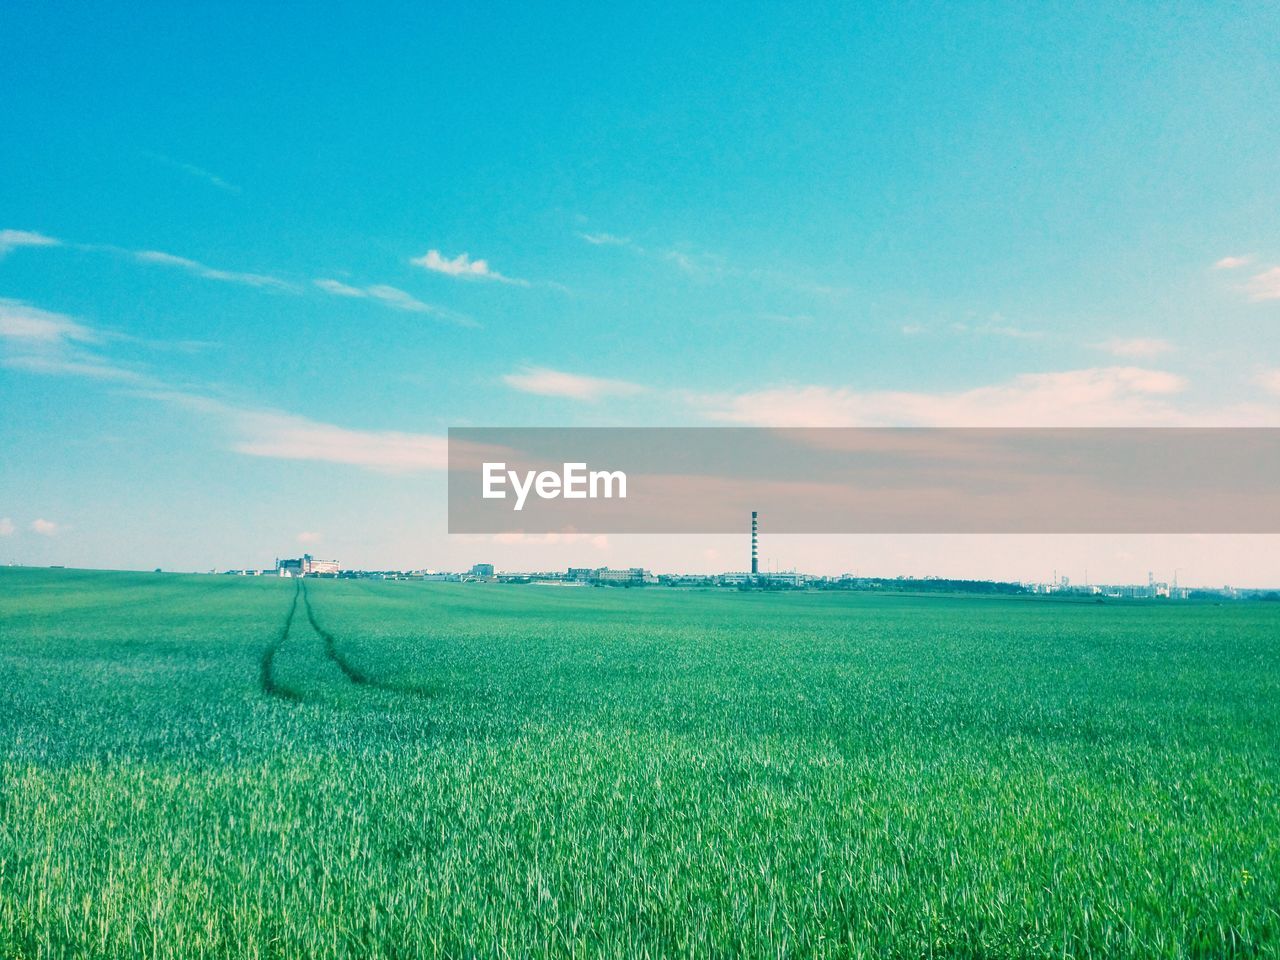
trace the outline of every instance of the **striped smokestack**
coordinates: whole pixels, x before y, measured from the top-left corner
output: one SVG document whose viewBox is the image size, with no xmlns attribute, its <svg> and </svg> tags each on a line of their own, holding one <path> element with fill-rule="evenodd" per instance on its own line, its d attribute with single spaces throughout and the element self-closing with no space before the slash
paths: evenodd
<svg viewBox="0 0 1280 960">
<path fill-rule="evenodd" d="M 753 576 L 758 574 L 758 516 L 757 511 L 752 511 L 751 516 L 751 572 Z"/>
</svg>

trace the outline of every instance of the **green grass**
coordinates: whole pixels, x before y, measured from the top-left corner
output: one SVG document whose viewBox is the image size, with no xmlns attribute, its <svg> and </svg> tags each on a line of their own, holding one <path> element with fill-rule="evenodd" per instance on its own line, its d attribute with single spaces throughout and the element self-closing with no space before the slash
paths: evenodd
<svg viewBox="0 0 1280 960">
<path fill-rule="evenodd" d="M 305 598 L 289 580 L 0 569 L 0 957 L 1090 957 L 1280 957 L 1280 604 L 1075 604 L 1039 600 L 669 592 L 310 580 Z"/>
</svg>

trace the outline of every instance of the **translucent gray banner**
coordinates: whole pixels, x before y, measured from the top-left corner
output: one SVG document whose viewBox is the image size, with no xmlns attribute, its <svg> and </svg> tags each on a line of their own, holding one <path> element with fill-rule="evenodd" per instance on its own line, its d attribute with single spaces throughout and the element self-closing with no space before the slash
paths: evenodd
<svg viewBox="0 0 1280 960">
<path fill-rule="evenodd" d="M 449 529 L 451 533 L 724 533 L 741 531 L 752 510 L 776 533 L 1280 533 L 1280 428 L 918 429 L 846 428 L 454 428 L 449 431 Z"/>
</svg>

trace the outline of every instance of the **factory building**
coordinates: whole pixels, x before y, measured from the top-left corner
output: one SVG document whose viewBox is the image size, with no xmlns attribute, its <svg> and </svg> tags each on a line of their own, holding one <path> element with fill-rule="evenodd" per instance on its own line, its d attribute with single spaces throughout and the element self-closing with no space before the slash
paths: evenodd
<svg viewBox="0 0 1280 960">
<path fill-rule="evenodd" d="M 769 586 L 804 587 L 811 578 L 807 575 L 794 570 L 788 571 L 767 571 L 761 574 L 758 570 L 753 572 L 726 572 L 715 577 L 716 582 L 723 586 L 741 586 L 748 585 Z"/>
<path fill-rule="evenodd" d="M 657 578 L 649 571 L 643 568 L 613 569 L 603 567 L 599 568 L 569 568 L 566 575 L 566 580 L 589 583 L 619 585 L 637 585 L 658 583 Z"/>
<path fill-rule="evenodd" d="M 299 558 L 281 560 L 277 558 L 275 570 L 278 576 L 285 577 L 320 576 L 336 576 L 340 571 L 340 563 L 335 560 L 318 560 L 308 553 Z"/>
</svg>

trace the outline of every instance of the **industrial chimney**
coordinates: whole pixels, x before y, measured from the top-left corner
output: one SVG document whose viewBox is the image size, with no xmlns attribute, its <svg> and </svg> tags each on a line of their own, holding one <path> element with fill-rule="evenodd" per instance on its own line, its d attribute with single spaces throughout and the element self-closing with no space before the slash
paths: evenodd
<svg viewBox="0 0 1280 960">
<path fill-rule="evenodd" d="M 751 574 L 754 576 L 758 574 L 758 516 L 757 511 L 752 511 L 751 516 Z"/>
</svg>

